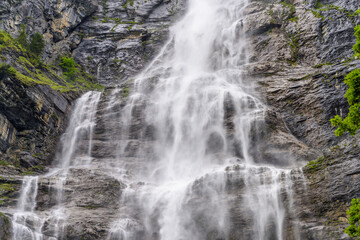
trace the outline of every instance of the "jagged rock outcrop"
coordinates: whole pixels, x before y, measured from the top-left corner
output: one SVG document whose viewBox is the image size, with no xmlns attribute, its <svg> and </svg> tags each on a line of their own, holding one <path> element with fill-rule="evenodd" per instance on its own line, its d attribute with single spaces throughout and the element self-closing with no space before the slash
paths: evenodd
<svg viewBox="0 0 360 240">
<path fill-rule="evenodd" d="M 98 82 L 107 85 L 119 84 L 139 72 L 153 56 L 166 38 L 169 25 L 178 15 L 180 11 L 184 11 L 185 1 L 173 0 L 136 0 L 132 1 L 126 0 L 87 0 L 75 1 L 71 0 L 37 1 L 28 0 L 19 2 L 5 1 L 1 3 L 0 28 L 17 37 L 23 24 L 29 36 L 37 31 L 45 36 L 46 44 L 44 59 L 55 62 L 57 57 L 71 54 L 75 57 L 76 61 L 91 74 L 96 77 Z"/>
</svg>

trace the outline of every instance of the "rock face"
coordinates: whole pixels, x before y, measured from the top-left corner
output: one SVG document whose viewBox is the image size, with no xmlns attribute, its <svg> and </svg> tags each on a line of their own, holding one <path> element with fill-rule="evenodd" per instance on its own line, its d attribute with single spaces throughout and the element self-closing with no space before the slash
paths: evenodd
<svg viewBox="0 0 360 240">
<path fill-rule="evenodd" d="M 342 232 L 347 225 L 349 216 L 345 213 L 349 208 L 352 198 L 359 198 L 359 162 L 358 158 L 359 154 L 359 135 L 347 138 L 336 145 L 326 150 L 318 159 L 311 162 L 303 169 L 308 179 L 308 197 L 306 205 L 315 218 L 311 220 L 307 216 L 314 228 L 320 222 L 325 231 L 319 231 L 318 235 L 325 239 L 349 239 L 347 235 Z"/>
<path fill-rule="evenodd" d="M 0 81 L 1 88 L 0 93 L 1 142 L 0 155 L 1 163 L 0 174 L 0 206 L 15 206 L 18 195 L 21 185 L 20 175 L 38 174 L 44 171 L 52 161 L 60 135 L 63 131 L 67 124 L 68 119 L 67 117 L 71 109 L 71 103 L 76 94 L 63 95 L 53 90 L 48 86 L 30 86 L 24 85 L 14 79 L 7 78 Z"/>
<path fill-rule="evenodd" d="M 302 1 L 259 0 L 250 2 L 246 10 L 246 17 L 241 26 L 246 32 L 251 47 L 247 78 L 256 83 L 256 89 L 268 108 L 262 131 L 252 139 L 261 143 L 252 153 L 260 159 L 273 159 L 275 165 L 282 165 L 285 160 L 291 159 L 300 166 L 311 160 L 318 159 L 304 168 L 304 175 L 298 170 L 292 171 L 294 206 L 290 202 L 286 189 L 282 189 L 286 209 L 294 209 L 291 216 L 285 218 L 291 223 L 286 229 L 289 234 L 299 230 L 301 239 L 349 239 L 342 231 L 348 225 L 346 211 L 352 198 L 359 198 L 359 136 L 338 138 L 334 136 L 329 120 L 337 114 L 346 116 L 348 107 L 344 96 L 346 88 L 343 82 L 344 76 L 352 70 L 360 67 L 360 60 L 353 59 L 354 26 L 360 23 L 360 17 L 354 13 L 360 5 L 360 1 L 334 0 Z M 46 50 L 43 57 L 47 61 L 56 63 L 58 56 L 71 54 L 83 68 L 94 76 L 98 82 L 109 86 L 123 83 L 123 88 L 114 94 L 125 98 L 131 86 L 131 77 L 145 67 L 165 41 L 169 25 L 185 11 L 185 1 L 155 0 L 107 0 L 19 1 L 5 0 L 0 3 L 0 27 L 15 36 L 20 32 L 21 24 L 25 24 L 28 35 L 36 31 L 40 32 L 46 40 Z M 41 172 L 52 161 L 58 137 L 64 131 L 73 102 L 79 93 L 64 94 L 42 85 L 28 86 L 9 78 L 0 81 L 0 158 L 35 172 Z M 97 126 L 94 133 L 92 156 L 98 161 L 92 169 L 73 168 L 70 172 L 65 187 L 65 205 L 69 212 L 66 239 L 105 239 L 116 217 L 113 212 L 123 208 L 118 200 L 123 193 L 125 187 L 121 181 L 102 169 L 103 162 L 114 163 L 117 153 L 106 144 L 109 140 L 121 143 L 122 139 L 111 139 L 107 131 L 122 131 L 108 116 L 119 117 L 119 110 L 124 107 L 124 102 L 119 102 L 110 113 L 106 107 L 111 100 L 110 86 L 104 93 L 97 111 Z M 141 128 L 143 121 L 140 111 L 132 113 L 130 133 L 132 140 L 125 148 L 127 156 L 126 163 L 133 172 L 125 172 L 125 176 L 141 172 L 146 160 L 137 158 L 139 146 L 150 144 L 154 136 L 151 127 Z M 9 175 L 18 175 L 22 172 L 15 166 L 4 166 L 0 171 L 6 180 L 0 180 L 0 206 L 14 206 L 20 187 L 20 178 L 9 179 Z M 37 210 L 43 211 L 56 205 L 56 179 L 43 177 L 39 182 L 39 191 L 37 199 Z M 229 226 L 232 239 L 246 239 L 246 232 L 238 232 L 239 226 L 246 226 L 246 210 L 234 207 L 231 217 L 233 224 Z M 243 181 L 229 184 L 227 195 L 235 202 L 241 198 Z M 5 216 L 0 215 L 0 239 L 7 239 L 10 230 Z M 53 236 L 55 231 L 49 226 L 44 235 Z M 146 135 L 148 142 L 139 141 L 139 135 Z M 233 174 L 241 174 L 241 167 L 233 170 Z M 199 199 L 193 199 L 195 205 L 199 203 Z M 137 229 L 140 236 L 143 229 Z M 304 176 L 307 182 L 304 186 Z"/>
<path fill-rule="evenodd" d="M 360 23 L 359 16 L 353 13 L 358 9 L 360 3 L 356 1 L 292 1 L 285 3 L 278 1 L 263 2 L 253 1 L 248 8 L 248 16 L 244 26 L 250 36 L 250 41 L 253 49 L 249 71 L 250 77 L 259 83 L 258 90 L 269 107 L 269 113 L 267 118 L 268 134 L 278 149 L 290 150 L 295 158 L 301 160 L 313 160 L 319 157 L 314 164 L 310 164 L 303 170 L 309 186 L 304 190 L 302 185 L 295 182 L 294 187 L 296 208 L 302 239 L 349 239 L 343 231 L 347 224 L 347 218 L 346 211 L 352 198 L 359 197 L 357 189 L 359 185 L 357 160 L 358 137 L 352 138 L 346 136 L 342 138 L 335 137 L 333 128 L 330 124 L 329 120 L 338 114 L 346 117 L 348 106 L 344 95 L 347 88 L 343 82 L 344 77 L 352 70 L 360 67 L 360 62 L 352 58 L 353 52 L 352 47 L 355 42 L 353 27 Z M 299 148 L 303 144 L 308 147 Z"/>
<path fill-rule="evenodd" d="M 14 2 L 9 0 L 1 2 L 0 27 L 16 37 L 24 24 L 26 28 L 26 32 L 30 35 L 37 31 L 43 35 L 46 41 L 46 51 L 43 58 L 55 62 L 57 57 L 71 54 L 87 71 L 97 78 L 97 81 L 105 85 L 111 85 L 120 83 L 139 72 L 153 56 L 166 38 L 168 28 L 171 22 L 184 11 L 185 4 L 183 0 L 170 1 L 164 0 L 136 0 L 132 1 L 126 0 L 85 0 L 77 1 L 73 0 L 37 1 L 28 1 Z"/>
<path fill-rule="evenodd" d="M 8 0 L 0 2 L 0 28 L 15 37 L 19 36 L 19 32 L 24 26 L 28 37 L 37 32 L 43 35 L 45 42 L 45 50 L 42 56 L 47 65 L 40 64 L 36 65 L 30 60 L 28 54 L 5 35 L 1 34 L 0 38 L 7 39 L 3 48 L 0 44 L 1 61 L 15 68 L 18 75 L 0 78 L 0 161 L 1 166 L 0 173 L 11 185 L 10 191 L 0 193 L 0 206 L 15 205 L 14 197 L 18 197 L 17 192 L 20 188 L 17 175 L 35 174 L 45 171 L 47 166 L 52 162 L 60 136 L 64 131 L 68 122 L 68 116 L 72 109 L 73 102 L 86 88 L 76 91 L 66 92 L 55 90 L 51 84 L 64 83 L 64 79 L 60 77 L 59 68 L 53 68 L 50 64 L 58 65 L 59 57 L 72 55 L 81 66 L 81 74 L 86 71 L 96 77 L 96 81 L 108 85 L 118 84 L 126 80 L 144 67 L 146 62 L 154 55 L 165 39 L 170 23 L 177 17 L 176 13 L 184 10 L 184 1 L 112 1 L 73 0 L 67 1 L 17 1 Z M 35 84 L 23 81 L 28 76 L 35 80 Z M 45 84 L 36 84 L 36 81 L 45 78 Z M 9 178 L 15 175 L 15 181 Z"/>
<path fill-rule="evenodd" d="M 1 214 L 0 219 L 0 227 L 1 225 L 0 232 L 0 238 L 6 240 L 11 239 L 9 238 L 10 234 L 11 228 L 11 223 L 9 219 L 3 214 Z"/>
</svg>

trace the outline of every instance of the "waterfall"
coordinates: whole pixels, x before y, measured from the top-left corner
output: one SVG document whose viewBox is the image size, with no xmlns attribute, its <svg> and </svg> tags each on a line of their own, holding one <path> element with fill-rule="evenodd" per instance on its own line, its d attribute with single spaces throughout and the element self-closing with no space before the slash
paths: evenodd
<svg viewBox="0 0 360 240">
<path fill-rule="evenodd" d="M 36 199 L 38 188 L 38 177 L 31 177 L 25 176 L 23 182 L 23 184 L 21 189 L 20 196 L 17 206 L 17 210 L 14 214 L 12 222 L 13 232 L 13 239 L 36 240 L 42 240 L 43 236 L 41 233 L 42 224 L 43 222 L 34 212 L 36 205 Z M 34 228 L 27 227 L 27 223 L 31 222 Z"/>
<path fill-rule="evenodd" d="M 294 167 L 291 158 L 281 166 L 274 165 L 269 159 L 259 159 L 257 140 L 262 137 L 260 133 L 264 125 L 267 108 L 255 90 L 255 84 L 247 76 L 246 68 L 250 51 L 243 31 L 247 0 L 194 0 L 188 2 L 188 13 L 171 28 L 169 39 L 155 59 L 135 79 L 129 97 L 125 88 L 117 87 L 109 95 L 96 92 L 87 92 L 77 101 L 67 129 L 61 140 L 60 146 L 53 168 L 45 176 L 24 178 L 18 209 L 13 218 L 14 239 L 66 239 L 66 228 L 75 229 L 67 222 L 72 217 L 77 224 L 81 207 L 86 222 L 97 214 L 87 211 L 83 198 L 76 202 L 70 198 L 84 179 L 94 181 L 98 179 L 112 181 L 119 185 L 119 199 L 106 214 L 107 219 L 102 220 L 108 228 L 103 238 L 109 240 L 165 240 L 242 239 L 265 240 L 300 239 L 299 229 L 286 220 L 296 221 L 296 214 L 292 209 L 294 205 L 293 194 L 294 176 L 301 178 L 302 173 Z M 53 205 L 41 210 L 36 207 L 37 187 L 42 184 L 47 184 L 50 190 L 49 197 Z"/>
<path fill-rule="evenodd" d="M 75 105 L 74 112 L 70 120 L 70 124 L 61 140 L 62 145 L 56 160 L 56 167 L 44 176 L 39 178 L 50 178 L 54 179 L 55 198 L 56 205 L 48 211 L 39 216 L 36 210 L 36 199 L 38 192 L 38 187 L 39 177 L 24 177 L 20 197 L 18 201 L 17 210 L 12 219 L 13 235 L 13 240 L 40 240 L 47 239 L 52 240 L 57 239 L 61 239 L 64 228 L 64 224 L 66 220 L 66 214 L 63 206 L 64 196 L 64 186 L 66 183 L 67 175 L 70 166 L 79 165 L 88 165 L 91 161 L 91 143 L 93 128 L 95 124 L 95 114 L 101 94 L 100 92 L 88 92 L 78 99 Z M 50 237 L 43 234 L 45 222 L 48 228 L 52 228 Z M 85 140 L 89 142 L 84 150 L 80 145 L 81 140 Z"/>
<path fill-rule="evenodd" d="M 187 15 L 171 29 L 170 39 L 157 57 L 135 80 L 134 89 L 124 108 L 119 122 L 131 127 L 122 131 L 122 139 L 129 139 L 124 145 L 132 143 L 133 137 L 129 135 L 133 126 L 129 123 L 140 117 L 134 114 L 143 108 L 142 127 L 137 137 L 147 142 L 149 137 L 153 142 L 153 149 L 149 152 L 145 145 L 139 147 L 137 157 L 147 157 L 146 168 L 127 183 L 129 187 L 135 182 L 145 183 L 135 188 L 130 187 L 125 190 L 120 205 L 125 206 L 129 205 L 130 210 L 123 209 L 118 220 L 113 224 L 107 239 L 160 239 L 167 240 L 194 239 L 230 239 L 229 230 L 231 215 L 229 197 L 229 185 L 241 182 L 243 186 L 242 196 L 237 196 L 239 208 L 242 208 L 243 221 L 250 225 L 241 230 L 243 239 L 285 239 L 284 231 L 286 212 L 282 197 L 282 192 L 288 192 L 288 198 L 292 198 L 290 170 L 278 168 L 265 159 L 256 159 L 251 150 L 256 149 L 256 143 L 253 139 L 263 124 L 266 107 L 260 100 L 256 93 L 252 82 L 247 79 L 244 66 L 248 63 L 248 46 L 243 32 L 244 16 L 247 1 L 217 0 L 198 0 L 189 2 Z M 127 152 L 121 151 L 118 158 L 121 163 Z M 291 166 L 292 162 L 289 158 L 287 165 Z M 150 137 L 147 129 L 152 129 Z"/>
</svg>

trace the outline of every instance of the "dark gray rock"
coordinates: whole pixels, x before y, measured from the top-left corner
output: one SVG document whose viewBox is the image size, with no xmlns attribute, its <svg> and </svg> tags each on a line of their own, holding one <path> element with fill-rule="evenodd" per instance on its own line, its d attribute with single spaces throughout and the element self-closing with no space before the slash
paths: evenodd
<svg viewBox="0 0 360 240">
<path fill-rule="evenodd" d="M 11 238 L 11 222 L 7 216 L 5 214 L 1 213 L 0 214 L 0 238 L 4 240 L 10 240 Z"/>
<path fill-rule="evenodd" d="M 85 0 L 77 1 L 71 0 L 61 1 L 57 0 L 49 1 L 36 1 L 30 0 L 13 3 L 8 0 L 1 4 L 0 21 L 0 27 L 14 36 L 18 36 L 22 24 L 26 26 L 26 31 L 29 36 L 37 31 L 43 34 L 46 44 L 45 52 L 42 57 L 47 61 L 58 63 L 58 56 L 73 55 L 78 63 L 88 72 L 97 78 L 98 82 L 107 85 L 114 85 L 123 82 L 140 71 L 153 56 L 166 38 L 169 24 L 184 10 L 185 0 L 174 0 L 170 1 L 158 0 L 136 0 L 132 1 L 102 0 Z"/>
</svg>

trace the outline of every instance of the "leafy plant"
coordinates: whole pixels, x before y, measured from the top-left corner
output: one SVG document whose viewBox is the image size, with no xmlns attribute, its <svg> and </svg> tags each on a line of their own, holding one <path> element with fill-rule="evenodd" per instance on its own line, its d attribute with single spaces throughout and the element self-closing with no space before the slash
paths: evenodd
<svg viewBox="0 0 360 240">
<path fill-rule="evenodd" d="M 351 237 L 353 237 L 357 239 L 360 239 L 360 199 L 352 199 L 351 204 L 352 204 L 350 208 L 347 212 L 347 213 L 349 216 L 349 222 L 350 226 L 345 229 L 345 233 L 346 233 Z"/>
<path fill-rule="evenodd" d="M 11 67 L 10 65 L 3 63 L 1 63 L 0 66 L 0 80 L 6 78 L 6 77 L 11 75 L 12 74 Z"/>
<path fill-rule="evenodd" d="M 124 89 L 123 87 L 122 93 L 122 97 L 125 98 L 129 95 L 129 88 L 125 87 Z"/>
<path fill-rule="evenodd" d="M 341 119 L 340 115 L 335 116 L 331 121 L 332 125 L 339 128 L 335 132 L 335 136 L 342 136 L 345 132 L 349 132 L 351 135 L 355 135 L 357 130 L 360 128 L 360 113 L 359 109 L 360 105 L 360 69 L 356 69 L 348 74 L 345 79 L 345 82 L 349 87 L 345 95 L 347 99 L 350 106 L 348 115 L 345 119 Z"/>
<path fill-rule="evenodd" d="M 306 170 L 307 168 L 309 172 L 313 173 L 324 168 L 324 163 L 325 159 L 324 156 L 319 157 L 318 159 L 311 161 L 306 165 Z"/>
<path fill-rule="evenodd" d="M 360 69 L 355 69 L 346 76 L 344 81 L 349 87 L 345 95 L 347 99 L 350 106 L 348 116 L 343 120 L 338 114 L 332 119 L 330 120 L 332 125 L 336 127 L 335 136 L 342 136 L 345 132 L 349 132 L 351 135 L 355 135 L 357 130 L 360 129 L 360 110 L 359 112 L 360 104 Z M 360 25 L 355 27 L 355 35 L 357 38 L 357 42 L 353 48 L 355 52 L 355 56 L 360 56 Z"/>
<path fill-rule="evenodd" d="M 355 32 L 354 35 L 356 36 L 357 40 L 356 44 L 353 47 L 353 49 L 355 53 L 355 57 L 360 57 L 360 25 L 358 25 L 354 28 Z"/>
<path fill-rule="evenodd" d="M 45 41 L 44 43 L 43 36 L 39 33 L 38 32 L 31 36 L 29 47 L 29 50 L 33 53 L 37 55 L 41 55 L 45 46 Z"/>
<path fill-rule="evenodd" d="M 19 44 L 26 49 L 28 49 L 29 45 L 29 44 L 26 33 L 25 28 L 25 26 L 23 25 L 21 25 L 21 29 L 20 34 L 17 39 L 16 39 Z"/>
<path fill-rule="evenodd" d="M 77 67 L 76 69 L 76 64 L 74 59 L 71 57 L 72 58 L 63 57 L 60 62 L 59 66 L 63 69 L 65 77 L 69 80 L 74 80 L 78 71 Z"/>
</svg>

